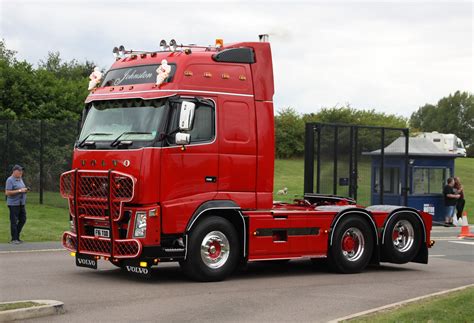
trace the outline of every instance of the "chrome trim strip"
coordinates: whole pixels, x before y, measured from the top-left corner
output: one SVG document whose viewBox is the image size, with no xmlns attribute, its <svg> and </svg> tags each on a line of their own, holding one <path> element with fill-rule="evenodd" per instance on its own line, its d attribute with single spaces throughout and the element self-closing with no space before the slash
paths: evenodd
<svg viewBox="0 0 474 323">
<path fill-rule="evenodd" d="M 173 90 L 144 90 L 140 91 L 120 92 L 116 92 L 91 94 L 87 97 L 85 102 L 87 103 L 91 102 L 93 97 L 98 96 L 103 96 L 126 95 L 133 94 L 148 93 L 174 93 L 172 92 L 179 93 L 195 93 L 221 95 L 239 96 L 244 97 L 254 97 L 254 94 L 233 93 L 229 92 L 209 91 L 201 90 L 189 90 L 177 89 Z"/>
<path fill-rule="evenodd" d="M 296 256 L 276 258 L 261 258 L 249 259 L 248 262 L 266 261 L 279 260 L 288 260 L 301 259 L 310 258 L 308 259 L 315 258 L 327 258 L 327 255 L 325 254 L 319 254 L 317 255 L 312 255 Z"/>
</svg>

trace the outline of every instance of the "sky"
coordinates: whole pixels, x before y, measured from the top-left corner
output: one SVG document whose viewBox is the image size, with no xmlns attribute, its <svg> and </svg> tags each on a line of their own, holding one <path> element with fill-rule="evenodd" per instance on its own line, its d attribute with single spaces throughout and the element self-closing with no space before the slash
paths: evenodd
<svg viewBox="0 0 474 323">
<path fill-rule="evenodd" d="M 317 112 L 322 108 L 348 105 L 357 109 L 375 109 L 376 111 L 408 117 L 421 106 L 427 103 L 435 104 L 439 99 L 456 91 L 474 91 L 474 22 L 473 17 L 474 1 L 395 1 L 367 1 L 363 2 L 349 1 L 239 1 L 235 2 L 213 1 L 185 2 L 163 1 L 53 0 L 0 0 L 0 38 L 4 39 L 8 48 L 18 51 L 17 57 L 35 63 L 46 57 L 49 51 L 59 51 L 64 59 L 92 60 L 101 68 L 107 69 L 113 63 L 112 48 L 122 44 L 128 49 L 157 50 L 161 39 L 176 39 L 179 43 L 214 44 L 215 38 L 223 38 L 225 43 L 258 40 L 258 34 L 269 33 L 272 49 L 275 85 L 274 107 L 276 111 L 289 106 L 301 113 Z"/>
</svg>

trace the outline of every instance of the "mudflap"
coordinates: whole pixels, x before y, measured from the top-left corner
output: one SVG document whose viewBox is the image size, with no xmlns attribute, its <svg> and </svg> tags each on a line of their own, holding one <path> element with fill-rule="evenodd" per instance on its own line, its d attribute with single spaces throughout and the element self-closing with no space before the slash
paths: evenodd
<svg viewBox="0 0 474 323">
<path fill-rule="evenodd" d="M 144 262 L 136 261 L 125 261 L 123 265 L 123 269 L 124 269 L 131 274 L 141 277 L 147 278 L 151 277 L 152 270 L 150 265 L 147 261 L 145 267 L 143 263 Z"/>
<path fill-rule="evenodd" d="M 97 269 L 97 260 L 95 256 L 90 255 L 86 254 L 76 253 L 75 259 L 76 261 L 76 266 L 89 268 L 92 269 Z"/>
<path fill-rule="evenodd" d="M 412 262 L 424 264 L 428 264 L 428 248 L 426 244 L 424 243 L 423 242 L 418 253 L 411 261 Z"/>
</svg>

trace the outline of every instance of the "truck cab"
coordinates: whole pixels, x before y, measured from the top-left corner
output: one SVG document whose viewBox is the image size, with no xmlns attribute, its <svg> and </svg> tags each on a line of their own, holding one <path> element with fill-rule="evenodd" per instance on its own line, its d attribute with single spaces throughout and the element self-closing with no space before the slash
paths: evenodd
<svg viewBox="0 0 474 323">
<path fill-rule="evenodd" d="M 165 261 L 178 261 L 187 275 L 196 280 L 211 281 L 225 279 L 241 262 L 281 259 L 334 257 L 337 270 L 344 272 L 358 272 L 373 260 L 386 259 L 400 263 L 411 261 L 426 262 L 430 228 L 429 215 L 406 209 L 384 208 L 361 209 L 352 200 L 310 196 L 293 204 L 273 203 L 274 137 L 273 95 L 274 91 L 271 51 L 267 35 L 262 35 L 259 42 L 245 42 L 225 44 L 219 39 L 214 46 L 177 45 L 175 41 L 162 41 L 160 51 L 135 51 L 115 47 L 116 61 L 91 91 L 85 102 L 81 132 L 74 148 L 72 170 L 61 175 L 61 193 L 69 202 L 71 229 L 63 234 L 63 245 L 76 257 L 76 265 L 97 268 L 97 259 L 102 258 L 133 273 L 150 273 L 150 267 Z M 389 239 L 393 250 L 398 242 L 403 250 L 380 257 L 379 240 Z M 387 227 L 391 234 L 382 237 L 382 227 Z"/>
</svg>

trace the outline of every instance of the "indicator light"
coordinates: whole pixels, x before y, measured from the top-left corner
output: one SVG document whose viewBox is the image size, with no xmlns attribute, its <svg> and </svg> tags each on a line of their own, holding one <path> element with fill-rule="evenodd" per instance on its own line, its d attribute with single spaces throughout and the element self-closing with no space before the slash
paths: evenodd
<svg viewBox="0 0 474 323">
<path fill-rule="evenodd" d="M 220 48 L 223 47 L 224 44 L 223 39 L 216 39 L 215 42 L 215 46 L 216 48 Z"/>
<path fill-rule="evenodd" d="M 139 266 L 140 264 L 140 267 L 147 267 L 147 262 L 140 262 Z"/>
</svg>

